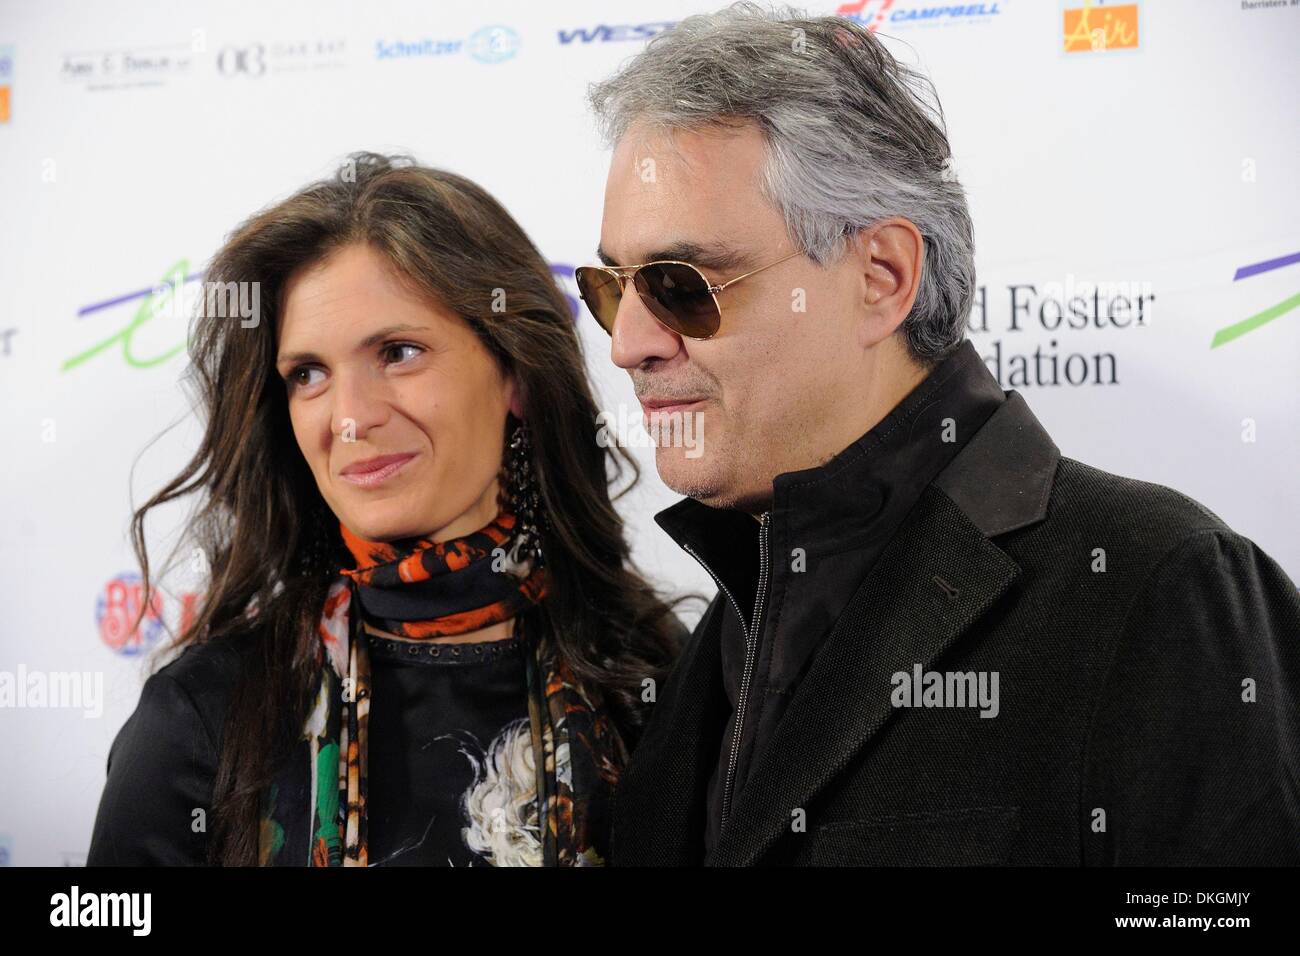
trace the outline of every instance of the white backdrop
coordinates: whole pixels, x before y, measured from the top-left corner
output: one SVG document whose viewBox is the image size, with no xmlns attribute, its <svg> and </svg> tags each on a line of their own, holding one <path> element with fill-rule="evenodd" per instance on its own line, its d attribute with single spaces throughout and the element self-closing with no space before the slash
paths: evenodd
<svg viewBox="0 0 1300 956">
<path fill-rule="evenodd" d="M 607 163 L 584 104 L 585 84 L 606 75 L 666 24 L 716 5 L 691 2 L 401 2 L 4 2 L 0 2 L 0 527 L 0 679 L 19 689 L 0 706 L 0 862 L 34 865 L 83 863 L 111 739 L 135 705 L 161 626 L 125 643 L 118 623 L 133 594 L 129 512 L 182 467 L 199 435 L 177 382 L 185 366 L 185 319 L 168 316 L 151 290 L 177 276 L 195 281 L 229 229 L 253 211 L 328 173 L 351 150 L 402 151 L 473 178 L 501 200 L 535 240 L 572 296 L 572 266 L 594 259 Z M 1295 491 L 1300 409 L 1300 192 L 1297 188 L 1300 5 L 1249 0 L 1144 0 L 1092 9 L 1089 35 L 1066 53 L 1066 23 L 1085 0 L 1012 0 L 956 6 L 928 0 L 870 0 L 847 11 L 874 24 L 894 52 L 933 77 L 946 112 L 957 174 L 971 196 L 982 297 L 971 334 L 1006 386 L 1019 388 L 1066 454 L 1114 472 L 1174 486 L 1204 503 L 1300 578 Z M 639 564 L 663 586 L 713 593 L 709 577 L 657 529 L 651 515 L 678 499 L 658 481 L 649 449 L 638 449 L 645 480 L 622 504 Z M 603 405 L 637 407 L 627 376 L 609 362 L 609 339 L 584 314 L 578 322 Z M 1104 327 L 1052 327 L 1063 302 L 1089 289 L 1100 282 Z M 155 515 L 150 526 L 154 554 L 172 544 L 183 510 Z M 32 687 L 75 677 L 85 698 L 39 700 Z M 175 586 L 158 611 L 171 627 L 181 619 L 187 587 Z M 835 1 L 808 9 L 836 13 Z"/>
</svg>

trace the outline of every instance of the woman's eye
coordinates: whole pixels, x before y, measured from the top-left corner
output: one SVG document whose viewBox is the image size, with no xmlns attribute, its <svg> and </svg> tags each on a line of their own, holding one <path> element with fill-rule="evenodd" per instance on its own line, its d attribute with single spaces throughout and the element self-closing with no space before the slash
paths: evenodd
<svg viewBox="0 0 1300 956">
<path fill-rule="evenodd" d="M 423 347 L 410 343 L 392 343 L 385 346 L 383 351 L 387 354 L 391 353 L 395 350 L 410 349 L 415 350 L 415 355 L 424 351 Z M 401 362 L 403 358 L 398 358 L 395 362 Z"/>
<path fill-rule="evenodd" d="M 287 385 L 291 388 L 300 387 L 308 387 L 313 384 L 311 381 L 303 381 L 302 375 L 322 371 L 319 369 L 307 366 L 302 366 L 291 371 L 285 380 Z"/>
<path fill-rule="evenodd" d="M 381 357 L 391 360 L 387 364 L 399 364 L 427 350 L 424 347 L 413 343 L 391 343 L 382 347 L 380 351 Z M 310 379 L 312 373 L 324 374 L 323 370 L 314 366 L 304 365 L 291 370 L 285 377 L 284 381 L 289 389 L 306 388 L 319 383 Z M 413 350 L 413 355 L 402 354 L 402 350 Z"/>
</svg>

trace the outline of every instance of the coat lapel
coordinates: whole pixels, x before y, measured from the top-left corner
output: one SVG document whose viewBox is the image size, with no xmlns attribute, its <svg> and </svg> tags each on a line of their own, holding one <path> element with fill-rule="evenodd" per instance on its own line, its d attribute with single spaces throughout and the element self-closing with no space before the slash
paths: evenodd
<svg viewBox="0 0 1300 956">
<path fill-rule="evenodd" d="M 731 814 L 706 865 L 750 865 L 791 826 L 792 810 L 805 807 L 893 715 L 891 675 L 899 671 L 910 673 L 918 662 L 925 671 L 1015 581 L 1020 568 L 973 524 L 946 494 L 931 485 L 860 586 L 799 685 L 786 712 L 735 799 Z"/>
</svg>

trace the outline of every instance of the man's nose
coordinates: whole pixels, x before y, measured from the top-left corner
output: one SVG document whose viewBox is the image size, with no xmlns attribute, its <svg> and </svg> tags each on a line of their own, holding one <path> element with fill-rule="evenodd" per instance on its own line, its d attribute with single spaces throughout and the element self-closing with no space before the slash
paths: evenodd
<svg viewBox="0 0 1300 956">
<path fill-rule="evenodd" d="M 387 419 L 390 407 L 385 384 L 382 380 L 364 371 L 339 370 L 336 374 L 333 391 L 334 398 L 332 428 L 336 437 L 343 441 L 362 440 L 371 428 L 383 424 Z"/>
<path fill-rule="evenodd" d="M 658 321 L 637 292 L 632 281 L 627 281 L 611 331 L 611 357 L 616 365 L 628 370 L 638 367 L 648 359 L 655 358 L 667 360 L 675 356 L 682 347 L 682 338 Z"/>
</svg>

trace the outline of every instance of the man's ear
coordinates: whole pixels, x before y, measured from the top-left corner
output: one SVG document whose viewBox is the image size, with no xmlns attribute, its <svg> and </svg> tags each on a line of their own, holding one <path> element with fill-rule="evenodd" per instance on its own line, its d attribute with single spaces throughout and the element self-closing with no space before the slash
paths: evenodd
<svg viewBox="0 0 1300 956">
<path fill-rule="evenodd" d="M 860 346 L 871 347 L 888 338 L 900 327 L 912 309 L 918 291 L 924 260 L 924 243 L 921 233 L 911 221 L 901 218 L 892 218 L 860 231 L 856 237 L 858 258 L 864 281 L 862 322 L 859 327 Z"/>
</svg>

